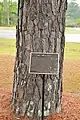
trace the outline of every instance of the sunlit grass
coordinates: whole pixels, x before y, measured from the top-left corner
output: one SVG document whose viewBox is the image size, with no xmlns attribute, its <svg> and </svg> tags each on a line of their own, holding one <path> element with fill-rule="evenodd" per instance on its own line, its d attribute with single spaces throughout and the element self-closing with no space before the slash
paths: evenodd
<svg viewBox="0 0 80 120">
<path fill-rule="evenodd" d="M 66 43 L 65 46 L 65 52 L 64 59 L 67 60 L 80 60 L 80 43 Z M 13 55 L 14 56 L 16 51 L 16 47 L 14 46 L 16 46 L 16 42 L 15 39 L 0 39 L 0 54 L 6 54 Z"/>
<path fill-rule="evenodd" d="M 16 29 L 15 25 L 14 27 L 10 27 L 0 26 L 0 30 L 15 30 Z"/>
<path fill-rule="evenodd" d="M 65 48 L 65 58 L 64 63 L 63 78 L 63 86 L 64 92 L 76 92 L 80 91 L 80 61 L 79 63 L 80 59 L 80 44 L 78 43 L 66 43 Z M 0 55 L 5 55 L 4 56 L 4 58 L 3 59 L 4 61 L 1 63 L 5 64 L 5 61 L 7 62 L 7 64 L 11 62 L 9 61 L 9 62 L 7 61 L 6 60 L 13 59 L 14 59 L 14 58 L 16 51 L 16 43 L 15 39 L 0 39 Z M 8 56 L 6 58 L 6 55 L 11 55 L 14 57 L 10 58 L 7 58 Z M 6 84 L 8 84 L 7 86 L 9 87 L 10 85 L 7 81 Z M 3 84 L 1 85 L 5 87 L 5 84 Z M 10 67 L 7 69 L 11 69 Z M 12 62 L 13 60 L 10 61 Z M 3 57 L 3 56 L 0 56 L 2 57 Z"/>
<path fill-rule="evenodd" d="M 65 46 L 65 55 L 64 56 L 65 60 L 80 60 L 80 43 L 66 43 Z"/>
<path fill-rule="evenodd" d="M 14 55 L 15 55 L 16 47 L 14 46 L 16 46 L 15 42 L 16 43 L 15 39 L 1 39 L 0 37 L 0 54 Z"/>
</svg>

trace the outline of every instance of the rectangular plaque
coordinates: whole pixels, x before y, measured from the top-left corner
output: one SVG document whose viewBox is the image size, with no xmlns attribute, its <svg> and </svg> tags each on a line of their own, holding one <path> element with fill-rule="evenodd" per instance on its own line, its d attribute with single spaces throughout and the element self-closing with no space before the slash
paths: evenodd
<svg viewBox="0 0 80 120">
<path fill-rule="evenodd" d="M 54 74 L 55 75 L 59 73 L 59 54 L 57 53 L 44 53 L 36 52 L 32 52 L 30 53 L 30 57 L 29 72 L 31 74 Z"/>
</svg>

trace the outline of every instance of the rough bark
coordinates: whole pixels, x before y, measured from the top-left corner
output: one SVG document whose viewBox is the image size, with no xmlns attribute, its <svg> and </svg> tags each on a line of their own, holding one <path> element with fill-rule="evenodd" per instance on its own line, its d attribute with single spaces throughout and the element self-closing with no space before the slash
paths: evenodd
<svg viewBox="0 0 80 120">
<path fill-rule="evenodd" d="M 42 106 L 41 108 L 42 96 L 42 75 L 31 75 L 28 73 L 30 54 L 30 52 L 47 52 L 52 53 L 56 52 L 59 53 L 59 74 L 54 76 L 55 75 L 45 75 L 45 91 L 44 95 L 45 103 L 44 112 L 45 116 L 46 116 L 54 112 L 60 112 L 61 110 L 62 87 L 62 74 L 63 62 L 64 54 L 65 38 L 64 34 L 65 28 L 65 19 L 66 7 L 67 1 L 65 0 L 21 0 L 19 6 L 19 18 L 17 31 L 16 44 L 16 48 L 17 48 L 15 65 L 14 72 L 13 95 L 12 93 L 12 110 L 17 114 L 21 116 L 27 115 L 28 116 L 33 117 L 33 116 L 37 117 L 41 116 Z"/>
</svg>

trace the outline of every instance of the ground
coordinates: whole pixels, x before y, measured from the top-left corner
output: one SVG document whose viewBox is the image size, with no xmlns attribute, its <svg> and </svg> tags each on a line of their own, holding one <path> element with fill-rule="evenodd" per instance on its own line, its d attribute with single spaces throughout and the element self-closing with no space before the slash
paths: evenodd
<svg viewBox="0 0 80 120">
<path fill-rule="evenodd" d="M 80 88 L 80 61 L 78 60 L 65 60 L 64 62 L 63 79 L 63 89 L 62 106 L 62 113 L 58 114 L 54 114 L 48 117 L 47 119 L 50 120 L 80 120 L 80 92 L 79 94 Z M 9 55 L 0 55 L 0 120 L 29 120 L 25 118 L 19 118 L 14 116 L 11 111 L 11 97 L 13 78 L 13 72 L 14 66 L 13 68 L 15 59 L 13 56 Z"/>
<path fill-rule="evenodd" d="M 44 120 L 80 120 L 80 97 L 76 97 L 74 94 L 66 93 L 64 95 L 63 93 L 62 106 L 62 113 L 58 114 L 55 114 L 51 115 L 47 118 Z M 11 92 L 8 90 L 0 89 L 0 120 L 31 120 L 27 118 L 23 118 L 15 117 L 11 112 L 10 106 L 11 100 Z"/>
</svg>

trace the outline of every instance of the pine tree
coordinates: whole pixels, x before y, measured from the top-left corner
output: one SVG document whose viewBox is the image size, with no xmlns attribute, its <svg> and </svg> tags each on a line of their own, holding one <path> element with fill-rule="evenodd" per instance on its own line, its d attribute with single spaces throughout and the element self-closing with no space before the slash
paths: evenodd
<svg viewBox="0 0 80 120">
<path fill-rule="evenodd" d="M 18 8 L 19 16 L 18 25 L 17 29 L 16 46 L 17 51 L 16 54 L 16 58 L 14 70 L 14 80 L 13 85 L 12 104 L 12 109 L 15 113 L 16 114 L 22 116 L 26 115 L 32 117 L 34 116 L 39 118 L 40 114 L 41 116 L 42 107 L 42 76 L 40 75 L 31 75 L 28 73 L 30 56 L 30 52 L 38 52 L 59 53 L 59 74 L 55 76 L 53 75 L 45 75 L 45 86 L 44 99 L 45 97 L 44 106 L 44 115 L 46 116 L 54 112 L 60 112 L 61 110 L 62 87 L 62 78 L 63 62 L 64 54 L 65 38 L 64 34 L 65 28 L 65 19 L 66 7 L 67 1 L 65 0 L 20 0 L 20 3 L 18 4 L 19 10 Z"/>
</svg>

